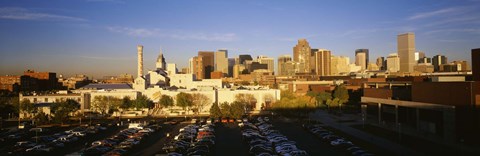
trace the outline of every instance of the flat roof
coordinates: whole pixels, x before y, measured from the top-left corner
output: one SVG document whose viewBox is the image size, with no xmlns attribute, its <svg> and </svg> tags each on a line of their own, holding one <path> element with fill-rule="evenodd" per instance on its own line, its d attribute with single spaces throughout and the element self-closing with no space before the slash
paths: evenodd
<svg viewBox="0 0 480 156">
<path fill-rule="evenodd" d="M 91 83 L 87 85 L 80 88 L 81 89 L 98 89 L 96 90 L 103 89 L 132 89 L 132 86 L 129 84 L 124 83 L 118 84 L 101 84 L 95 83 Z"/>
</svg>

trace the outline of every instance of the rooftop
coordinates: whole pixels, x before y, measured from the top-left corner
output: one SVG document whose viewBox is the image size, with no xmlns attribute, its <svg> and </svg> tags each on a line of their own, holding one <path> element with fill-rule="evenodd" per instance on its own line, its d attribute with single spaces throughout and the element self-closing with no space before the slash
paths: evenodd
<svg viewBox="0 0 480 156">
<path fill-rule="evenodd" d="M 91 83 L 87 85 L 80 88 L 81 89 L 93 89 L 97 90 L 104 89 L 132 89 L 132 86 L 128 84 L 124 83 L 120 84 L 103 84 Z"/>
</svg>

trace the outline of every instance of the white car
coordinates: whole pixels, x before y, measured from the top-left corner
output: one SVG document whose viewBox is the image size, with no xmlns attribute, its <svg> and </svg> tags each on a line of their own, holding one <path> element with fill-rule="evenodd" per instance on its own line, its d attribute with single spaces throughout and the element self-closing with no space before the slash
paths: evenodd
<svg viewBox="0 0 480 156">
<path fill-rule="evenodd" d="M 352 142 L 342 139 L 337 139 L 330 142 L 330 144 L 334 146 L 336 146 L 342 144 L 352 144 Z"/>
</svg>

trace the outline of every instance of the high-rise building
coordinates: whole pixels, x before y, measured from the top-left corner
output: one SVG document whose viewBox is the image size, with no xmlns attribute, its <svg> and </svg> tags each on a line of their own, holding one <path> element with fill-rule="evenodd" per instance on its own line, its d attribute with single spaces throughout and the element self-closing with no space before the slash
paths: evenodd
<svg viewBox="0 0 480 156">
<path fill-rule="evenodd" d="M 356 55 L 360 53 L 364 53 L 364 55 L 365 59 L 359 60 L 361 62 L 357 62 L 357 58 L 355 63 L 357 66 L 361 66 L 363 71 L 365 69 L 366 69 L 367 64 L 368 66 L 369 60 L 369 49 L 356 49 L 355 52 L 355 56 L 358 56 Z M 364 64 L 364 66 L 361 65 Z"/>
<path fill-rule="evenodd" d="M 367 70 L 372 71 L 376 71 L 380 70 L 380 69 L 376 63 L 369 63 L 367 67 Z"/>
<path fill-rule="evenodd" d="M 422 57 L 424 58 L 420 58 L 418 61 L 419 65 L 421 63 L 428 63 L 432 64 L 432 59 L 427 57 Z"/>
<path fill-rule="evenodd" d="M 299 63 L 299 68 L 298 72 L 303 73 L 311 73 L 310 63 L 311 55 L 311 48 L 309 45 L 309 44 L 306 39 L 300 39 L 299 38 L 298 43 L 295 47 L 293 47 L 294 58 L 293 56 L 294 61 Z"/>
<path fill-rule="evenodd" d="M 299 73 L 298 69 L 299 70 L 300 68 L 299 67 L 300 63 L 293 61 L 289 61 L 285 63 L 284 68 L 282 67 L 285 72 L 285 75 L 290 76 L 292 76 L 296 74 L 294 73 Z"/>
<path fill-rule="evenodd" d="M 440 71 L 440 65 L 445 64 L 448 62 L 447 59 L 448 58 L 442 55 L 435 55 L 434 57 L 433 55 L 432 62 L 432 63 L 434 67 L 434 71 L 436 72 Z"/>
<path fill-rule="evenodd" d="M 158 58 L 157 56 L 156 66 L 157 70 L 162 69 L 166 69 L 166 62 L 164 57 L 163 54 L 162 50 L 160 48 L 160 52 Z"/>
<path fill-rule="evenodd" d="M 425 57 L 425 53 L 420 51 L 416 52 L 415 53 L 415 61 L 418 63 L 419 60 Z"/>
<path fill-rule="evenodd" d="M 240 64 L 235 64 L 233 67 L 233 78 L 239 78 L 239 75 L 243 73 L 242 72 L 246 69 L 245 66 L 246 65 Z"/>
<path fill-rule="evenodd" d="M 401 34 L 397 36 L 397 47 L 398 55 L 400 59 L 400 71 L 403 72 L 413 72 L 413 68 L 416 63 L 415 60 L 415 37 L 414 33 L 404 33 L 406 34 Z"/>
<path fill-rule="evenodd" d="M 274 72 L 274 59 L 269 57 L 260 55 L 260 56 L 257 57 L 257 61 L 261 64 L 267 64 L 268 68 L 267 70 L 270 72 Z"/>
<path fill-rule="evenodd" d="M 480 48 L 476 48 L 478 49 L 472 49 L 471 52 L 472 65 L 472 69 L 473 81 L 480 81 Z"/>
<path fill-rule="evenodd" d="M 397 53 L 392 53 L 394 54 L 390 54 L 387 58 L 387 65 L 386 67 L 387 71 L 392 72 L 396 72 L 400 71 L 400 63 L 401 59 L 398 55 Z"/>
<path fill-rule="evenodd" d="M 137 48 L 137 57 L 138 61 L 137 64 L 138 62 L 137 67 L 137 77 L 142 77 L 143 75 L 143 47 L 142 45 L 138 45 Z"/>
<path fill-rule="evenodd" d="M 366 55 L 367 54 L 362 52 L 360 53 L 356 53 L 355 61 L 355 65 L 360 66 L 361 68 L 361 70 L 365 70 L 367 66 Z"/>
<path fill-rule="evenodd" d="M 386 66 L 385 62 L 385 58 L 383 57 L 378 57 L 376 61 L 376 64 L 379 68 L 379 70 L 385 70 L 385 66 Z"/>
<path fill-rule="evenodd" d="M 203 77 L 204 75 L 204 79 L 210 79 L 210 73 L 214 71 L 214 66 L 215 66 L 214 62 L 215 54 L 213 51 L 199 51 L 198 54 L 198 56 L 202 56 L 202 57 L 204 72 Z"/>
<path fill-rule="evenodd" d="M 219 51 L 215 52 L 215 71 L 219 71 L 226 75 L 228 74 L 228 51 L 226 50 L 217 50 Z"/>
<path fill-rule="evenodd" d="M 467 61 L 461 60 L 457 61 L 453 61 L 452 63 L 456 65 L 457 65 L 457 71 L 468 71 L 468 66 Z"/>
<path fill-rule="evenodd" d="M 285 70 L 286 62 L 292 61 L 292 57 L 289 55 L 282 55 L 278 57 L 277 64 L 278 68 L 277 66 L 277 73 L 278 71 L 277 75 L 287 75 L 287 71 Z"/>
<path fill-rule="evenodd" d="M 239 63 L 235 63 L 238 64 L 244 64 L 245 66 L 245 61 L 249 60 L 253 60 L 254 59 L 250 56 L 252 55 L 245 54 L 243 55 L 239 55 Z"/>
<path fill-rule="evenodd" d="M 331 75 L 331 51 L 329 50 L 324 49 L 320 49 L 316 52 L 315 53 L 315 61 L 314 59 L 315 64 L 314 68 L 317 75 L 323 76 L 327 76 Z"/>
<path fill-rule="evenodd" d="M 316 48 L 311 48 L 310 59 L 310 67 L 309 67 L 311 71 L 311 73 L 316 73 L 316 67 L 317 69 L 316 64 L 316 57 L 315 59 L 316 55 L 315 54 L 320 50 Z"/>
<path fill-rule="evenodd" d="M 349 66 L 350 62 L 350 58 L 349 57 L 341 56 L 335 56 L 331 55 L 331 75 L 344 75 L 350 72 Z"/>
<path fill-rule="evenodd" d="M 228 77 L 233 77 L 233 68 L 235 64 L 236 60 L 235 58 L 228 58 Z"/>
<path fill-rule="evenodd" d="M 192 58 L 192 63 L 193 71 L 192 71 L 195 76 L 197 80 L 205 79 L 205 73 L 204 69 L 205 69 L 203 64 L 204 60 L 203 62 L 203 56 L 196 56 Z"/>
</svg>

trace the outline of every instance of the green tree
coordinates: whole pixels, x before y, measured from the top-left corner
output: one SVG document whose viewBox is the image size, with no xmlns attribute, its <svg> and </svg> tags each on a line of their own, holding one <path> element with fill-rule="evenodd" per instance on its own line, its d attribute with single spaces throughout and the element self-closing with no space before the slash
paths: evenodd
<svg viewBox="0 0 480 156">
<path fill-rule="evenodd" d="M 51 111 L 54 115 L 53 118 L 55 122 L 63 124 L 64 123 L 69 119 L 71 113 L 75 112 L 76 111 L 80 108 L 80 104 L 76 101 L 69 99 L 65 100 L 67 101 L 62 101 L 54 103 L 51 106 Z"/>
<path fill-rule="evenodd" d="M 310 97 L 309 98 L 309 102 L 312 102 L 312 99 L 317 99 L 315 97 L 319 94 L 317 93 L 312 91 L 308 91 L 306 94 L 306 96 Z"/>
<path fill-rule="evenodd" d="M 110 97 L 104 96 L 95 96 L 91 106 L 93 110 L 94 110 L 101 113 L 102 114 L 106 114 L 108 110 L 108 98 Z"/>
<path fill-rule="evenodd" d="M 132 101 L 129 96 L 125 96 L 122 100 L 122 102 L 120 106 L 120 108 L 124 110 L 128 109 L 132 107 Z"/>
<path fill-rule="evenodd" d="M 23 115 L 24 117 L 29 115 L 33 113 L 36 110 L 34 105 L 29 101 L 31 100 L 25 99 L 21 101 L 19 105 L 19 112 L 23 113 Z"/>
<path fill-rule="evenodd" d="M 334 90 L 333 92 L 333 96 L 334 98 L 338 98 L 338 104 L 340 104 L 340 105 L 345 103 L 348 102 L 349 98 L 349 96 L 348 91 L 344 85 L 337 85 Z"/>
<path fill-rule="evenodd" d="M 193 95 L 192 93 L 193 104 L 194 108 L 197 113 L 201 113 L 202 112 L 204 107 L 208 104 L 212 102 L 211 101 L 206 95 L 198 93 L 194 93 Z"/>
<path fill-rule="evenodd" d="M 37 113 L 34 117 L 35 120 L 37 125 L 41 125 L 46 124 L 49 122 L 49 118 L 48 115 L 41 111 L 42 112 Z"/>
<path fill-rule="evenodd" d="M 245 111 L 245 105 L 242 103 L 236 101 L 234 102 L 230 105 L 230 111 L 231 117 L 238 119 L 239 119 L 244 115 Z"/>
<path fill-rule="evenodd" d="M 331 99 L 332 97 L 331 93 L 326 92 L 322 92 L 318 94 L 315 98 L 316 100 L 319 104 L 320 105 L 326 105 L 326 101 Z"/>
<path fill-rule="evenodd" d="M 138 109 L 145 108 L 149 108 L 153 107 L 153 100 L 152 102 L 149 98 L 144 95 L 141 95 L 137 97 L 133 102 L 133 107 L 138 110 Z"/>
<path fill-rule="evenodd" d="M 187 93 L 181 92 L 180 93 L 176 95 L 176 100 L 177 106 L 182 107 L 184 111 L 185 110 L 187 109 L 185 108 L 190 108 L 193 104 L 193 102 L 192 95 Z"/>
<path fill-rule="evenodd" d="M 174 106 L 174 101 L 172 97 L 167 95 L 161 95 L 161 97 L 159 101 L 159 102 L 162 107 L 166 107 L 167 108 L 173 106 Z"/>
<path fill-rule="evenodd" d="M 220 106 L 222 117 L 232 117 L 231 111 L 231 107 L 229 103 L 227 102 L 225 102 L 220 105 Z"/>
<path fill-rule="evenodd" d="M 213 118 L 218 118 L 222 117 L 222 113 L 219 106 L 218 107 L 218 103 L 213 103 L 210 109 L 210 116 Z"/>
</svg>

